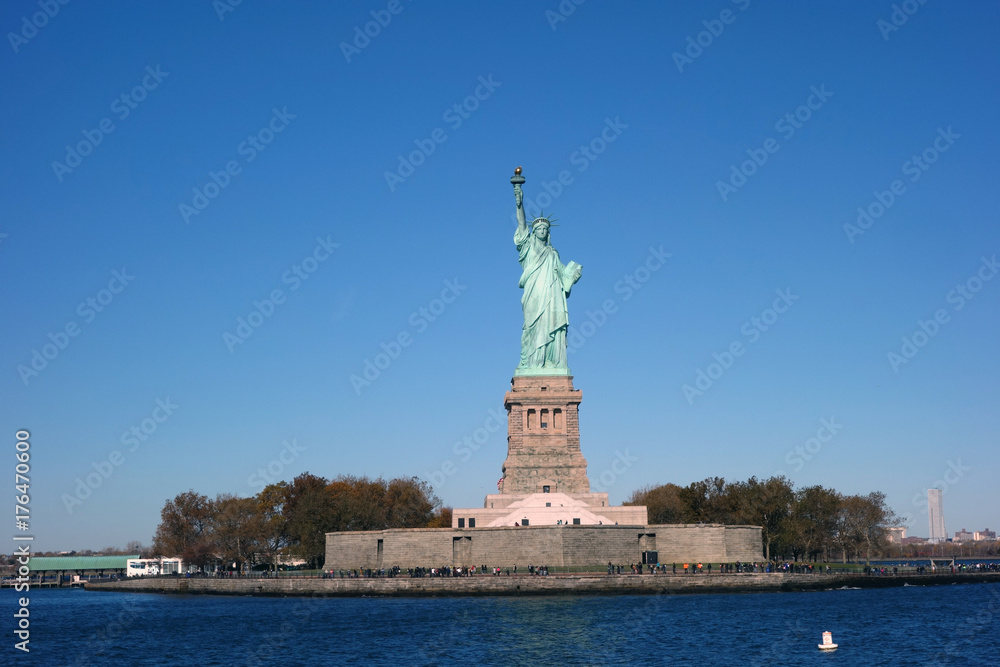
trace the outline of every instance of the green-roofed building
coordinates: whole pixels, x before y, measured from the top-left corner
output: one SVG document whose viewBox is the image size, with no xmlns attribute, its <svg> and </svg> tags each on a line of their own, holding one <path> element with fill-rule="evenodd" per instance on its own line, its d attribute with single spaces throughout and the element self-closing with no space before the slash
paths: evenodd
<svg viewBox="0 0 1000 667">
<path fill-rule="evenodd" d="M 140 555 L 119 555 L 103 556 L 69 556 L 47 557 L 35 556 L 30 559 L 29 567 L 32 572 L 55 572 L 55 571 L 84 573 L 93 571 L 126 570 L 128 559 L 138 559 Z"/>
<path fill-rule="evenodd" d="M 140 555 L 114 555 L 112 556 L 67 556 L 49 557 L 37 556 L 31 557 L 28 567 L 32 574 L 36 574 L 44 578 L 46 574 L 64 574 L 69 573 L 81 575 L 92 574 L 102 575 L 107 574 L 115 574 L 124 575 L 128 560 L 140 558 Z"/>
</svg>

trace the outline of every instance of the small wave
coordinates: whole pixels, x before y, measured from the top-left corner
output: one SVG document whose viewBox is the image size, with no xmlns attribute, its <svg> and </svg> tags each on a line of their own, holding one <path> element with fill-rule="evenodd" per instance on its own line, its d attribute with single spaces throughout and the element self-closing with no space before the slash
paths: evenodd
<svg viewBox="0 0 1000 667">
<path fill-rule="evenodd" d="M 845 585 L 835 590 L 863 590 L 859 587 L 850 587 Z"/>
</svg>

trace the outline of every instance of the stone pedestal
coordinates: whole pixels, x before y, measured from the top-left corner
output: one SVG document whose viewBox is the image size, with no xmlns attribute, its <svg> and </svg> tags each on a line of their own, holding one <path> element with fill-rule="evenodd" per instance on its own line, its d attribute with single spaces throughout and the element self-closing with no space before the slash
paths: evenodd
<svg viewBox="0 0 1000 667">
<path fill-rule="evenodd" d="M 503 480 L 499 489 L 501 495 L 522 495 L 543 493 L 590 494 L 590 486 L 586 471 L 587 463 L 581 452 L 578 411 L 583 392 L 573 389 L 572 376 L 516 376 L 512 379 L 511 390 L 505 394 L 505 407 L 508 412 L 508 454 L 503 466 Z"/>
</svg>

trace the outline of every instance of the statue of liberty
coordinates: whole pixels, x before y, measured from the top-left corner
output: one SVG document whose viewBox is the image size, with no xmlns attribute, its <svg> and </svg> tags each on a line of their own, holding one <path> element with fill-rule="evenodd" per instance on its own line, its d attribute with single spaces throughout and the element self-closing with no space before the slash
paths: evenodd
<svg viewBox="0 0 1000 667">
<path fill-rule="evenodd" d="M 526 220 L 523 203 L 521 167 L 517 167 L 511 181 L 514 187 L 518 226 L 514 238 L 523 271 L 518 285 L 524 290 L 521 301 L 524 315 L 524 323 L 522 332 L 520 362 L 514 375 L 570 375 L 567 359 L 568 299 L 572 286 L 580 279 L 582 267 L 573 261 L 563 266 L 556 250 L 550 244 L 549 232 L 552 222 L 544 216 L 535 218 L 529 227 Z"/>
</svg>

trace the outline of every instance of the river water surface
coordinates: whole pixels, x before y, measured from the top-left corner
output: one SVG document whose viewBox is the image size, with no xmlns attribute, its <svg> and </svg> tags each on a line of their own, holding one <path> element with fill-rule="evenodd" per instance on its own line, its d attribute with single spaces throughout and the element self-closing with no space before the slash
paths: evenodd
<svg viewBox="0 0 1000 667">
<path fill-rule="evenodd" d="M 12 614 L 20 595 L 7 588 L 1 593 L 6 643 L 0 651 L 0 664 L 49 665 L 159 665 L 182 666 L 229 665 L 599 665 L 625 664 L 710 665 L 1000 665 L 1000 584 L 965 584 L 948 586 L 785 593 L 597 597 L 381 599 L 261 598 L 87 592 L 79 589 L 30 591 L 30 655 L 14 649 Z M 818 651 L 822 631 L 830 631 L 839 648 L 830 654 Z"/>
</svg>

